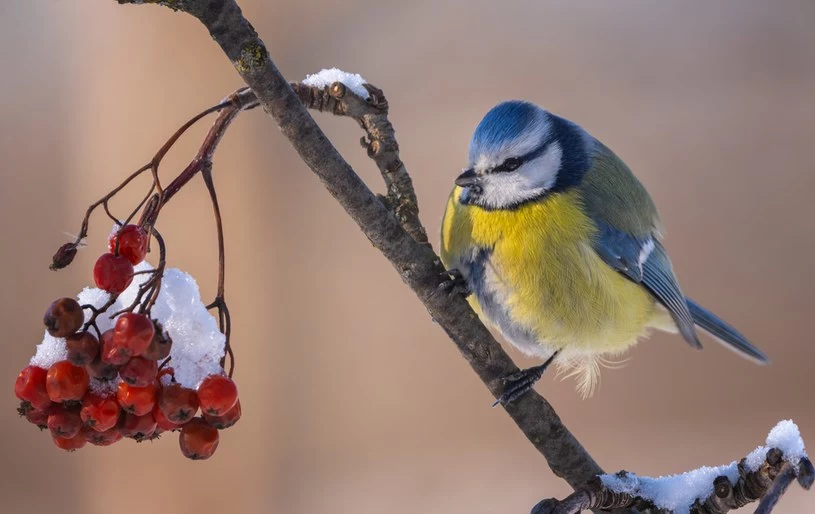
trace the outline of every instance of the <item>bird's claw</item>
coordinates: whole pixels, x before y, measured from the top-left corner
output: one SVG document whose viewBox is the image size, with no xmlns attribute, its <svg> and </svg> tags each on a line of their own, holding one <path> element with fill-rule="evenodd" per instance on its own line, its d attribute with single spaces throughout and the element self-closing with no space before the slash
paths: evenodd
<svg viewBox="0 0 815 514">
<path fill-rule="evenodd" d="M 506 406 L 519 398 L 531 390 L 560 351 L 555 351 L 543 364 L 515 372 L 501 379 L 505 386 L 503 393 L 492 405 L 493 408 L 500 404 Z"/>
<path fill-rule="evenodd" d="M 471 294 L 471 291 L 466 280 L 461 273 L 461 272 L 456 269 L 452 269 L 443 273 L 444 280 L 438 285 L 438 290 L 450 296 L 457 294 L 464 296 L 465 298 Z"/>
</svg>

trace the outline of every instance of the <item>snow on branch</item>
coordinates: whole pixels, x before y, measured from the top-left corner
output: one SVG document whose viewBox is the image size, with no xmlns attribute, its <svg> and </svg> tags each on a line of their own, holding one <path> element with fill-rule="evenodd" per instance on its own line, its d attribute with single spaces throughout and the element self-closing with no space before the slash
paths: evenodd
<svg viewBox="0 0 815 514">
<path fill-rule="evenodd" d="M 575 514 L 589 509 L 606 510 L 621 508 L 634 508 L 641 512 L 665 514 L 723 514 L 753 502 L 760 500 L 757 513 L 769 513 L 789 484 L 796 479 L 803 488 L 809 489 L 815 479 L 815 470 L 807 455 L 798 428 L 793 421 L 780 421 L 770 432 L 765 444 L 755 449 L 740 461 L 717 467 L 703 467 L 680 474 L 655 478 L 641 476 L 623 471 L 613 475 L 601 475 L 562 501 L 548 499 L 541 502 L 533 509 L 532 514 Z"/>
</svg>

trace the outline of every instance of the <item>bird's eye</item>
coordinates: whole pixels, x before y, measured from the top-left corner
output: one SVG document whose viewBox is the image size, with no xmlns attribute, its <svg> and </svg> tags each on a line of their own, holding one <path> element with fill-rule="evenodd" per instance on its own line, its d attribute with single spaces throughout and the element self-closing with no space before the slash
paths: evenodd
<svg viewBox="0 0 815 514">
<path fill-rule="evenodd" d="M 513 171 L 517 169 L 521 166 L 521 160 L 517 158 L 507 158 L 495 171 L 503 171 L 508 172 Z"/>
</svg>

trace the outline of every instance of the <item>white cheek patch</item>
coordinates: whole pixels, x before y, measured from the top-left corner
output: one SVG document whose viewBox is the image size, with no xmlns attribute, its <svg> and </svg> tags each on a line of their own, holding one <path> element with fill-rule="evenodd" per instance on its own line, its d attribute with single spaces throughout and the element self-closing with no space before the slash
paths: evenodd
<svg viewBox="0 0 815 514">
<path fill-rule="evenodd" d="M 523 164 L 518 170 L 511 172 L 492 173 L 484 175 L 482 183 L 483 192 L 478 199 L 478 203 L 488 208 L 496 209 L 509 208 L 538 197 L 553 187 L 556 182 L 562 158 L 562 150 L 558 142 L 553 142 L 541 156 L 529 162 Z"/>
</svg>

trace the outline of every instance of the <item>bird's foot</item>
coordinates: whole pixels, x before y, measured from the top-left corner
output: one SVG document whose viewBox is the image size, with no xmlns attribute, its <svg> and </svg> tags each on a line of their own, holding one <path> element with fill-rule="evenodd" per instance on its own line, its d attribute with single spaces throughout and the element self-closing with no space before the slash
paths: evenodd
<svg viewBox="0 0 815 514">
<path fill-rule="evenodd" d="M 500 404 L 506 406 L 522 396 L 532 389 L 534 385 L 542 376 L 544 372 L 553 361 L 560 351 L 558 350 L 553 353 L 543 364 L 518 371 L 502 379 L 506 385 L 503 394 L 492 404 L 493 408 Z"/>
<path fill-rule="evenodd" d="M 450 296 L 457 294 L 459 294 L 465 297 L 469 296 L 472 292 L 469 287 L 466 280 L 458 269 L 452 269 L 443 273 L 444 280 L 438 285 L 438 290 Z"/>
</svg>

